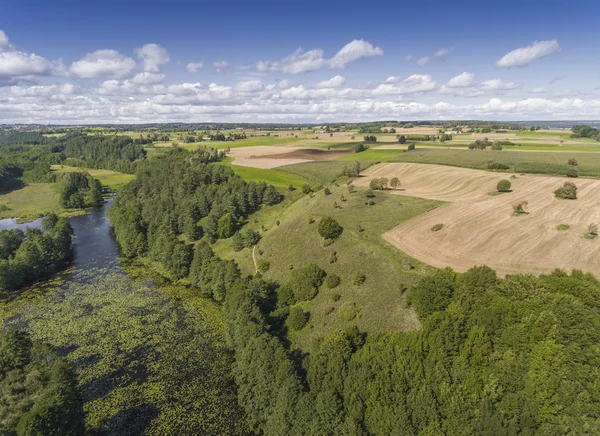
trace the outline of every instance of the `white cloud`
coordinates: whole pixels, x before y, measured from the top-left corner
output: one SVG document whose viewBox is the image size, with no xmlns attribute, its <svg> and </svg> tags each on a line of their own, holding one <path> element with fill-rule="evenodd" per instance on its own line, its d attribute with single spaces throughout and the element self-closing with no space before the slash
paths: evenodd
<svg viewBox="0 0 600 436">
<path fill-rule="evenodd" d="M 3 30 L 0 30 L 0 51 L 10 48 L 8 36 L 6 34 Z"/>
<path fill-rule="evenodd" d="M 242 81 L 237 83 L 234 89 L 239 92 L 254 92 L 262 90 L 264 87 L 263 83 L 259 80 L 250 80 L 246 81 Z"/>
<path fill-rule="evenodd" d="M 546 91 L 547 90 L 543 87 L 536 87 L 532 89 L 532 92 L 535 93 L 545 93 Z"/>
<path fill-rule="evenodd" d="M 47 75 L 60 66 L 58 63 L 53 63 L 42 57 L 32 53 L 30 54 L 19 51 L 5 51 L 0 53 L 0 77 L 12 77 L 32 75 Z"/>
<path fill-rule="evenodd" d="M 547 40 L 543 41 L 535 41 L 532 45 L 516 49 L 508 53 L 495 63 L 497 67 L 514 67 L 527 65 L 533 61 L 551 55 L 559 53 L 561 49 L 557 40 Z"/>
<path fill-rule="evenodd" d="M 353 40 L 340 49 L 331 59 L 326 59 L 323 50 L 318 48 L 305 52 L 300 48 L 290 55 L 279 61 L 259 61 L 256 65 L 256 69 L 261 72 L 274 71 L 295 74 L 310 72 L 326 68 L 332 68 L 341 69 L 345 68 L 348 64 L 364 57 L 379 56 L 383 55 L 383 50 L 363 40 Z"/>
<path fill-rule="evenodd" d="M 463 88 L 471 86 L 474 80 L 474 73 L 464 72 L 454 77 L 449 80 L 446 86 L 453 88 Z"/>
<path fill-rule="evenodd" d="M 522 87 L 522 85 L 514 82 L 505 82 L 500 79 L 493 79 L 482 82 L 481 86 L 483 90 L 511 90 L 518 89 Z"/>
<path fill-rule="evenodd" d="M 160 83 L 164 81 L 166 77 L 164 74 L 160 74 L 152 73 L 146 71 L 136 74 L 131 80 L 132 82 L 138 84 L 156 84 Z"/>
<path fill-rule="evenodd" d="M 451 50 L 449 49 L 442 48 L 442 49 L 437 50 L 434 54 L 435 57 L 444 57 L 449 54 Z"/>
<path fill-rule="evenodd" d="M 169 62 L 170 60 L 169 54 L 165 48 L 153 43 L 149 43 L 139 48 L 135 49 L 136 56 L 141 59 L 142 65 L 142 70 L 155 73 L 160 71 L 160 66 Z"/>
<path fill-rule="evenodd" d="M 410 62 L 413 58 L 413 56 L 412 55 L 408 55 L 404 57 L 404 61 L 406 62 Z"/>
<path fill-rule="evenodd" d="M 87 54 L 81 59 L 73 63 L 70 68 L 71 73 L 84 78 L 107 77 L 121 77 L 130 74 L 137 66 L 136 61 L 112 49 L 102 49 Z"/>
<path fill-rule="evenodd" d="M 435 89 L 437 86 L 436 82 L 428 75 L 420 75 L 414 74 L 406 78 L 389 77 L 384 83 L 378 86 L 373 90 L 372 95 L 375 96 L 393 95 L 402 94 L 407 94 L 431 91 Z"/>
<path fill-rule="evenodd" d="M 354 40 L 342 47 L 328 63 L 330 68 L 345 68 L 347 64 L 364 57 L 381 56 L 383 55 L 383 51 L 380 47 L 375 47 L 371 44 L 363 40 Z"/>
<path fill-rule="evenodd" d="M 224 71 L 228 68 L 229 64 L 227 61 L 214 61 L 212 64 L 213 67 L 217 73 L 220 73 Z"/>
<path fill-rule="evenodd" d="M 431 58 L 427 56 L 423 57 L 422 57 L 417 60 L 417 64 L 420 66 L 423 66 L 430 62 Z"/>
<path fill-rule="evenodd" d="M 197 72 L 204 67 L 204 62 L 202 61 L 196 61 L 194 62 L 189 62 L 186 67 L 187 71 L 191 73 L 193 73 Z"/>
<path fill-rule="evenodd" d="M 335 88 L 344 85 L 345 81 L 345 78 L 339 75 L 337 75 L 331 78 L 331 79 L 320 82 L 313 86 L 317 89 L 330 88 Z"/>
</svg>

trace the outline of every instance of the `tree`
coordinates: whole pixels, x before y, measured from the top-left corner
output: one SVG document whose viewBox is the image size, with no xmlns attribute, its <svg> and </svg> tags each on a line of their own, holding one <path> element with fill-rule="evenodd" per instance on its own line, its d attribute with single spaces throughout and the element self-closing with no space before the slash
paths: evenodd
<svg viewBox="0 0 600 436">
<path fill-rule="evenodd" d="M 310 185 L 306 184 L 305 183 L 302 187 L 302 191 L 304 194 L 308 194 L 312 192 L 312 189 Z"/>
<path fill-rule="evenodd" d="M 300 330 L 305 326 L 308 321 L 309 317 L 307 312 L 304 312 L 303 308 L 296 306 L 290 308 L 288 317 L 286 323 L 288 327 L 295 331 Z"/>
<path fill-rule="evenodd" d="M 402 144 L 406 143 L 406 136 L 404 135 L 400 135 L 398 139 L 398 141 L 401 145 Z"/>
<path fill-rule="evenodd" d="M 331 194 L 331 192 L 329 188 L 327 187 L 325 187 L 324 191 L 324 195 L 326 195 L 326 196 Z"/>
<path fill-rule="evenodd" d="M 566 173 L 567 177 L 574 178 L 578 178 L 579 174 L 577 169 L 575 168 L 569 168 Z"/>
<path fill-rule="evenodd" d="M 563 186 L 559 188 L 554 191 L 556 198 L 571 199 L 576 199 L 577 197 L 577 187 L 574 183 L 570 182 L 565 182 Z"/>
<path fill-rule="evenodd" d="M 279 203 L 283 200 L 284 196 L 272 185 L 268 185 L 265 190 L 263 196 L 263 200 L 264 204 L 269 205 L 274 205 Z"/>
<path fill-rule="evenodd" d="M 321 219 L 318 228 L 318 233 L 325 239 L 335 239 L 340 236 L 343 231 L 343 229 L 338 222 L 334 219 L 330 217 L 325 217 Z"/>
<path fill-rule="evenodd" d="M 496 141 L 492 144 L 491 149 L 491 150 L 500 151 L 503 149 L 501 143 L 498 141 Z"/>
<path fill-rule="evenodd" d="M 393 177 L 390 181 L 390 184 L 394 190 L 401 186 L 401 184 L 398 178 L 397 177 Z"/>
<path fill-rule="evenodd" d="M 230 237 L 235 233 L 236 227 L 236 221 L 231 213 L 227 213 L 221 217 L 218 221 L 218 225 L 217 229 L 218 237 L 221 239 L 226 239 Z"/>
<path fill-rule="evenodd" d="M 508 180 L 502 180 L 498 182 L 497 187 L 497 191 L 500 192 L 509 192 L 511 188 L 511 182 Z"/>
<path fill-rule="evenodd" d="M 354 153 L 359 153 L 364 151 L 368 148 L 362 143 L 361 143 L 354 145 Z"/>
</svg>

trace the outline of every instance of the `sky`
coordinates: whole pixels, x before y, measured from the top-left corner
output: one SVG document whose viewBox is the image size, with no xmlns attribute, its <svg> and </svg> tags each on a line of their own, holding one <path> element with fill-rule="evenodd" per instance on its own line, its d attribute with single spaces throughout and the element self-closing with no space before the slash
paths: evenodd
<svg viewBox="0 0 600 436">
<path fill-rule="evenodd" d="M 271 122 L 300 123 L 465 119 L 508 120 L 600 120 L 600 0 L 542 1 L 439 0 L 403 1 L 225 1 L 148 1 L 2 0 L 0 7 L 0 123 L 82 124 L 105 123 L 201 122 Z"/>
</svg>

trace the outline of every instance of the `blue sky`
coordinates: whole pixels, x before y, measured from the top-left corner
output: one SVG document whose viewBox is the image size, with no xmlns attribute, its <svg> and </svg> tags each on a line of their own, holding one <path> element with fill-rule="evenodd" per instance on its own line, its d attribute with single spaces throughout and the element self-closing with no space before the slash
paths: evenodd
<svg viewBox="0 0 600 436">
<path fill-rule="evenodd" d="M 185 2 L 176 0 L 158 3 L 131 1 L 52 1 L 4 0 L 0 10 L 0 115 L 2 122 L 89 123 L 237 121 L 292 122 L 347 121 L 477 118 L 482 119 L 600 119 L 600 28 L 597 24 L 600 2 L 590 0 L 562 1 L 459 1 L 381 2 L 323 1 Z"/>
</svg>

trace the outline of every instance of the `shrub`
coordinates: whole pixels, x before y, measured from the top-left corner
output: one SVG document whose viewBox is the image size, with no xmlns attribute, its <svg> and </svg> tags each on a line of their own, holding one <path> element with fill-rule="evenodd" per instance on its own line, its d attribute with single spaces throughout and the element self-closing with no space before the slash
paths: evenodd
<svg viewBox="0 0 600 436">
<path fill-rule="evenodd" d="M 309 314 L 303 311 L 303 309 L 297 306 L 294 306 L 290 308 L 289 314 L 287 318 L 286 323 L 290 329 L 297 331 L 302 329 L 307 323 L 309 318 Z"/>
<path fill-rule="evenodd" d="M 525 201 L 524 201 L 517 203 L 513 204 L 513 215 L 518 215 L 527 214 L 530 213 L 526 211 L 526 207 L 528 203 Z"/>
<path fill-rule="evenodd" d="M 309 217 L 308 220 L 308 224 L 311 224 L 315 222 L 315 218 L 311 217 Z"/>
<path fill-rule="evenodd" d="M 592 223 L 590 224 L 589 224 L 587 232 L 584 236 L 587 239 L 593 239 L 597 237 L 598 235 L 598 228 L 597 224 L 593 223 Z"/>
<path fill-rule="evenodd" d="M 503 148 L 501 144 L 501 143 L 496 141 L 496 142 L 493 143 L 490 150 L 501 151 Z"/>
<path fill-rule="evenodd" d="M 407 147 L 407 151 L 414 151 L 416 147 L 414 142 L 412 143 Z"/>
<path fill-rule="evenodd" d="M 508 170 L 510 167 L 508 165 L 500 163 L 494 162 L 489 162 L 488 165 L 488 169 L 495 170 Z"/>
<path fill-rule="evenodd" d="M 436 232 L 440 230 L 444 227 L 444 225 L 440 223 L 441 224 L 438 224 L 434 225 L 431 229 L 432 232 Z"/>
<path fill-rule="evenodd" d="M 302 187 L 302 191 L 304 194 L 308 194 L 312 192 L 312 188 L 308 184 L 304 184 Z"/>
<path fill-rule="evenodd" d="M 578 164 L 577 160 L 573 158 L 570 158 L 568 161 L 568 165 L 573 166 L 577 166 Z"/>
<path fill-rule="evenodd" d="M 362 273 L 358 272 L 356 272 L 353 277 L 353 283 L 355 286 L 359 286 L 363 284 L 365 282 L 366 278 Z"/>
<path fill-rule="evenodd" d="M 9 211 L 10 209 L 7 205 L 3 204 L 0 204 L 0 212 Z"/>
<path fill-rule="evenodd" d="M 368 198 L 374 198 L 375 196 L 374 192 L 372 191 L 374 190 L 369 189 L 365 191 L 365 196 Z"/>
<path fill-rule="evenodd" d="M 332 300 L 335 302 L 339 301 L 341 299 L 341 295 L 338 293 L 336 293 L 332 295 Z"/>
<path fill-rule="evenodd" d="M 563 186 L 554 191 L 556 197 L 558 198 L 569 199 L 576 199 L 577 197 L 577 188 L 575 184 L 571 182 L 565 182 Z"/>
<path fill-rule="evenodd" d="M 337 257 L 337 252 L 333 252 L 330 256 L 329 261 L 329 263 L 334 263 L 338 260 Z"/>
<path fill-rule="evenodd" d="M 569 229 L 570 227 L 569 225 L 565 224 L 560 224 L 556 226 L 556 230 L 559 231 L 564 231 Z"/>
<path fill-rule="evenodd" d="M 406 143 L 406 136 L 404 135 L 400 135 L 398 138 L 398 142 L 402 144 Z"/>
<path fill-rule="evenodd" d="M 231 243 L 232 249 L 236 252 L 238 252 L 244 249 L 245 247 L 244 241 L 242 236 L 240 232 L 236 232 L 233 237 Z"/>
<path fill-rule="evenodd" d="M 338 315 L 340 319 L 347 322 L 351 321 L 360 315 L 360 313 L 355 303 L 351 301 L 349 301 L 342 304 L 338 310 Z"/>
<path fill-rule="evenodd" d="M 568 168 L 566 175 L 571 178 L 577 178 L 579 175 L 578 170 L 575 168 L 570 168 L 569 170 Z"/>
<path fill-rule="evenodd" d="M 257 263 L 258 270 L 262 273 L 266 273 L 269 270 L 270 266 L 270 262 L 265 260 L 259 260 Z"/>
<path fill-rule="evenodd" d="M 235 232 L 236 226 L 236 222 L 232 214 L 228 213 L 219 218 L 217 232 L 220 239 L 226 239 L 232 236 Z"/>
<path fill-rule="evenodd" d="M 290 184 L 288 187 L 288 191 L 295 191 L 296 188 L 294 186 Z"/>
<path fill-rule="evenodd" d="M 294 270 L 291 275 L 289 285 L 293 291 L 295 299 L 298 301 L 306 301 L 310 300 L 316 296 L 319 288 L 323 283 L 327 273 L 314 264 L 310 264 L 305 267 L 300 269 Z"/>
<path fill-rule="evenodd" d="M 511 182 L 508 180 L 502 180 L 498 182 L 497 187 L 497 191 L 500 192 L 509 192 L 511 188 Z"/>
<path fill-rule="evenodd" d="M 359 153 L 364 151 L 368 148 L 363 144 L 361 143 L 354 145 L 354 151 L 355 153 Z"/>
<path fill-rule="evenodd" d="M 325 217 L 321 219 L 318 227 L 318 231 L 321 236 L 326 239 L 334 239 L 340 236 L 343 231 L 343 229 L 336 220 L 330 217 Z"/>
<path fill-rule="evenodd" d="M 330 189 L 327 186 L 324 190 L 324 195 L 330 195 L 331 193 Z"/>
<path fill-rule="evenodd" d="M 335 274 L 329 274 L 326 278 L 325 283 L 327 287 L 331 289 L 335 288 L 340 284 L 341 280 L 339 276 Z"/>
</svg>

